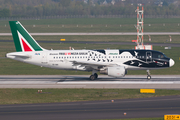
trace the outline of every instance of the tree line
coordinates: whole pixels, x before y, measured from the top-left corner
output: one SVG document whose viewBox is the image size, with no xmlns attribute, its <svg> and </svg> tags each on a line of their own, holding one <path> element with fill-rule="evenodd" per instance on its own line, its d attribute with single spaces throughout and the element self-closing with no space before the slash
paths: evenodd
<svg viewBox="0 0 180 120">
<path fill-rule="evenodd" d="M 49 16 L 76 15 L 93 15 L 91 16 L 100 15 L 136 15 L 135 11 L 137 7 L 137 3 L 130 0 L 126 2 L 122 2 L 122 0 L 115 0 L 115 4 L 114 5 L 110 2 L 113 0 L 106 0 L 107 2 L 106 4 L 102 4 L 104 0 L 94 0 L 95 2 L 91 0 L 85 0 L 88 2 L 84 2 L 84 0 L 1 0 L 0 3 L 0 17 L 34 17 Z M 152 2 L 148 2 L 148 0 L 144 1 L 145 0 L 140 0 L 138 1 L 144 3 L 144 14 L 147 15 L 175 15 L 179 16 L 180 14 L 180 1 L 176 1 L 172 3 L 167 3 L 168 0 L 164 0 L 165 5 L 159 6 L 157 5 L 159 4 L 155 4 L 157 0 L 149 0 Z"/>
</svg>

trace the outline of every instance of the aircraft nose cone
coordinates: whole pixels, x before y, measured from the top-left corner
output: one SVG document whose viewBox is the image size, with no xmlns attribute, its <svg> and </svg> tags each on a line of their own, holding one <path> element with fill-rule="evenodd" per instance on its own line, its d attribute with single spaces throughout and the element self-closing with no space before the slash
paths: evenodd
<svg viewBox="0 0 180 120">
<path fill-rule="evenodd" d="M 175 63 L 173 59 L 170 59 L 169 61 L 169 65 L 170 67 L 174 65 Z"/>
</svg>

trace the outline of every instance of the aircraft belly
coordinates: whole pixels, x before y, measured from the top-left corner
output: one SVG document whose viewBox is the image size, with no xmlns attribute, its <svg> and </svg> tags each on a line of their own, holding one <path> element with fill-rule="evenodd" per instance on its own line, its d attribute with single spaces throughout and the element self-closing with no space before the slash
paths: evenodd
<svg viewBox="0 0 180 120">
<path fill-rule="evenodd" d="M 142 67 L 128 67 L 127 70 L 149 70 L 162 69 L 166 68 L 167 67 L 154 68 Z"/>
</svg>

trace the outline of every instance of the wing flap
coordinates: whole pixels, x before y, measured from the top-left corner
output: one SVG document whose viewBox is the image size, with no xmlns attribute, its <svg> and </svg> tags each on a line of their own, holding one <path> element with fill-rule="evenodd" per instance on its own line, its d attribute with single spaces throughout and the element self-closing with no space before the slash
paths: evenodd
<svg viewBox="0 0 180 120">
<path fill-rule="evenodd" d="M 82 61 L 69 61 L 73 63 L 73 66 L 75 66 L 83 67 L 87 70 L 100 70 L 100 69 L 105 67 L 117 65 L 118 64 L 104 63 L 96 62 Z"/>
<path fill-rule="evenodd" d="M 70 61 L 73 62 L 74 65 L 80 65 L 84 66 L 88 65 L 99 66 L 108 66 L 110 64 L 108 63 L 100 63 L 94 62 L 80 61 Z"/>
</svg>

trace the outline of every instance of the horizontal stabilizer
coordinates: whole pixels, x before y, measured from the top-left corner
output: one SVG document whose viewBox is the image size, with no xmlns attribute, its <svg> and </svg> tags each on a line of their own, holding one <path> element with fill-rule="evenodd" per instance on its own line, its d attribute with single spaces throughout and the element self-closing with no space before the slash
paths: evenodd
<svg viewBox="0 0 180 120">
<path fill-rule="evenodd" d="M 10 53 L 6 54 L 7 59 L 8 58 L 15 59 L 28 59 L 32 57 L 30 55 L 22 54 L 18 54 L 18 52 L 14 52 L 16 53 Z"/>
</svg>

